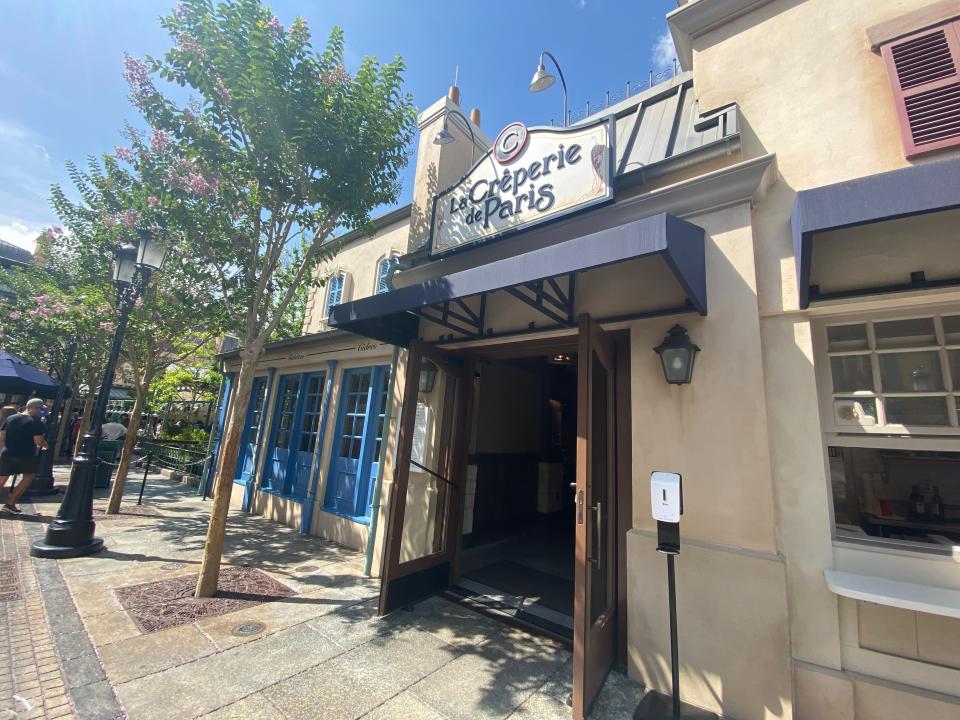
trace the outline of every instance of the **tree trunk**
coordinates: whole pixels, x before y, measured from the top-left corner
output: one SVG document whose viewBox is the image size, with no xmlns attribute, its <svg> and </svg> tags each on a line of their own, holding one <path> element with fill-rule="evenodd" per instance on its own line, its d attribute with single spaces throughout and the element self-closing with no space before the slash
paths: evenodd
<svg viewBox="0 0 960 720">
<path fill-rule="evenodd" d="M 143 410 L 146 404 L 148 381 L 146 376 L 137 384 L 134 401 L 118 466 L 111 491 L 106 514 L 118 514 L 120 509 L 126 481 L 137 438 L 137 432 Z"/>
<path fill-rule="evenodd" d="M 260 348 L 256 346 L 241 354 L 241 366 L 233 392 L 224 433 L 222 437 L 216 465 L 211 513 L 200 572 L 195 594 L 196 598 L 211 597 L 216 593 L 223 550 L 228 511 L 240 444 Z M 230 398 L 224 397 L 221 402 L 227 403 Z"/>
</svg>

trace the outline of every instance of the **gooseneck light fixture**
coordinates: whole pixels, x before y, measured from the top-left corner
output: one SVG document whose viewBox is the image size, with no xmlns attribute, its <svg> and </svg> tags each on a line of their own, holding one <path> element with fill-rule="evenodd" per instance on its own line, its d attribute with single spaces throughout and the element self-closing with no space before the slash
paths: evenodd
<svg viewBox="0 0 960 720">
<path fill-rule="evenodd" d="M 130 311 L 149 284 L 153 273 L 161 269 L 167 253 L 167 244 L 150 229 L 140 229 L 138 245 L 128 242 L 121 246 L 115 254 L 113 278 L 117 293 L 117 323 L 111 349 L 97 395 L 96 403 L 88 430 L 79 443 L 79 449 L 74 461 L 68 486 L 56 517 L 47 528 L 44 539 L 33 544 L 30 554 L 37 557 L 60 558 L 84 556 L 100 551 L 103 547 L 103 540 L 94 536 L 95 524 L 92 518 L 93 493 L 96 470 L 99 463 L 97 453 L 101 438 L 101 427 L 106 410 Z"/>
<path fill-rule="evenodd" d="M 548 73 L 544 65 L 544 56 L 549 57 L 556 68 L 561 81 L 563 92 L 563 115 L 561 125 L 566 128 L 568 121 L 568 94 L 564 76 L 559 64 L 553 54 L 545 50 L 540 55 L 538 66 L 529 86 L 530 93 L 537 93 L 545 90 L 552 86 L 556 79 L 554 75 Z"/>
<path fill-rule="evenodd" d="M 687 384 L 691 382 L 696 353 L 701 350 L 690 338 L 686 329 L 679 325 L 674 325 L 669 331 L 661 344 L 653 349 L 660 357 L 666 381 L 670 384 Z"/>
<path fill-rule="evenodd" d="M 444 111 L 444 116 L 442 128 L 438 131 L 433 141 L 436 145 L 446 145 L 455 142 L 455 136 L 449 132 L 448 119 L 450 114 L 454 114 L 460 117 L 464 120 L 465 124 L 471 138 L 471 168 L 475 161 L 476 143 L 476 138 L 471 126 L 470 122 L 464 114 L 453 108 L 446 108 Z"/>
</svg>

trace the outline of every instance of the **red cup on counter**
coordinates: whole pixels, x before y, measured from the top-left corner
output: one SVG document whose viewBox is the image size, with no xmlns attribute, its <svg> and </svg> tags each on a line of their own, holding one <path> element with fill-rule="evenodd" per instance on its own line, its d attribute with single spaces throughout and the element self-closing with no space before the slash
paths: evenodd
<svg viewBox="0 0 960 720">
<path fill-rule="evenodd" d="M 880 511 L 882 516 L 888 516 L 892 515 L 892 500 L 888 498 L 879 498 Z"/>
</svg>

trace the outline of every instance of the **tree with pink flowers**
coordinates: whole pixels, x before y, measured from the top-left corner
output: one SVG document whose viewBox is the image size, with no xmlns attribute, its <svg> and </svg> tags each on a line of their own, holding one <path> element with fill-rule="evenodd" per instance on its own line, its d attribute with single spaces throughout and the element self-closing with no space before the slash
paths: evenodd
<svg viewBox="0 0 960 720">
<path fill-rule="evenodd" d="M 124 60 L 131 98 L 151 126 L 163 131 L 180 159 L 165 179 L 165 189 L 187 214 L 202 215 L 208 243 L 188 245 L 194 257 L 188 272 L 199 281 L 216 280 L 230 331 L 241 340 L 240 364 L 214 477 L 213 503 L 196 596 L 211 596 L 216 590 L 237 454 L 257 360 L 299 292 L 314 279 L 317 264 L 337 252 L 337 243 L 329 242 L 338 228 L 369 227 L 371 211 L 378 206 L 395 202 L 415 123 L 414 105 L 402 86 L 403 62 L 398 58 L 383 64 L 368 56 L 352 72 L 345 67 L 343 31 L 335 27 L 321 50 L 313 49 L 307 24 L 299 17 L 286 28 L 260 0 L 236 0 L 215 4 L 209 0 L 180 2 L 161 22 L 175 44 L 162 58 Z M 187 88 L 197 98 L 185 106 L 163 93 L 165 82 Z"/>
<path fill-rule="evenodd" d="M 119 512 L 142 413 L 146 407 L 149 385 L 169 365 L 183 360 L 217 341 L 222 325 L 222 301 L 214 284 L 191 278 L 184 267 L 195 258 L 188 248 L 208 241 L 203 224 L 192 214 L 196 209 L 184 208 L 170 197 L 167 178 L 180 172 L 185 160 L 177 153 L 166 132 L 155 129 L 147 135 L 129 127 L 124 131 L 128 144 L 98 158 L 90 158 L 83 170 L 68 164 L 76 200 L 71 200 L 59 186 L 53 186 L 53 205 L 69 231 L 50 243 L 57 254 L 78 264 L 90 279 L 109 278 L 113 252 L 120 244 L 138 241 L 138 233 L 149 232 L 158 235 L 180 250 L 170 254 L 168 263 L 144 290 L 131 310 L 120 358 L 130 373 L 134 398 L 127 432 L 106 512 Z M 113 321 L 101 315 L 99 328 L 108 338 L 113 332 Z"/>
</svg>

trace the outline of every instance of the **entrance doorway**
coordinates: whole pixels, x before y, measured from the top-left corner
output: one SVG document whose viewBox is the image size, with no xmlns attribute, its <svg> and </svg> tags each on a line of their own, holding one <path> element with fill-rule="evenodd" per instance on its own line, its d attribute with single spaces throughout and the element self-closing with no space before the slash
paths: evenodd
<svg viewBox="0 0 960 720">
<path fill-rule="evenodd" d="M 573 718 L 585 718 L 616 657 L 626 660 L 625 536 L 630 522 L 629 342 L 618 343 L 588 315 L 581 315 L 577 335 L 457 353 L 412 339 L 407 360 L 393 486 L 391 490 L 379 610 L 382 615 L 458 585 L 473 584 L 524 597 L 518 608 L 525 621 L 551 622 L 564 633 L 572 629 L 573 661 Z M 484 454 L 479 419 L 489 398 L 494 409 L 487 435 L 499 439 L 501 452 Z M 557 369 L 555 385 L 543 377 L 543 357 L 565 353 L 570 359 L 555 358 L 555 365 L 570 365 L 577 379 L 574 386 L 564 369 Z M 576 427 L 574 469 L 564 470 L 569 461 L 569 440 L 565 451 L 563 406 L 568 405 L 567 421 Z M 484 367 L 487 373 L 501 373 L 503 398 L 483 396 Z M 503 448 L 516 449 L 521 432 L 539 452 L 502 452 Z M 573 541 L 572 617 L 568 609 L 570 533 Z M 512 376 L 515 370 L 537 376 L 536 382 Z M 480 498 L 480 525 L 473 530 Z M 549 421 L 559 408 L 559 424 Z M 569 401 L 572 385 L 577 403 Z"/>
<path fill-rule="evenodd" d="M 460 579 L 450 592 L 470 599 L 492 611 L 567 641 L 572 641 L 574 625 L 575 505 L 577 418 L 577 355 L 572 352 L 554 352 L 479 362 L 475 375 L 475 405 L 465 491 Z"/>
</svg>

